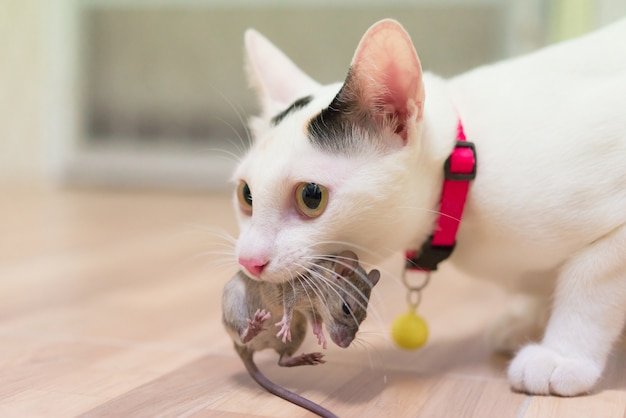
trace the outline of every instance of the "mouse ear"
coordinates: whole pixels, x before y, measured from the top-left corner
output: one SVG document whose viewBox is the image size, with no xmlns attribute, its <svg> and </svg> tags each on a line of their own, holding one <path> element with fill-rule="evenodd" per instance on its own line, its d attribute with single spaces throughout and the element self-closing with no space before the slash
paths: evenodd
<svg viewBox="0 0 626 418">
<path fill-rule="evenodd" d="M 334 267 L 335 273 L 342 277 L 348 276 L 354 272 L 358 266 L 358 256 L 354 252 L 346 250 L 340 253 L 337 257 Z"/>
<path fill-rule="evenodd" d="M 370 281 L 373 288 L 378 282 L 381 276 L 379 271 L 375 269 L 373 269 L 368 275 L 368 278 Z"/>
</svg>

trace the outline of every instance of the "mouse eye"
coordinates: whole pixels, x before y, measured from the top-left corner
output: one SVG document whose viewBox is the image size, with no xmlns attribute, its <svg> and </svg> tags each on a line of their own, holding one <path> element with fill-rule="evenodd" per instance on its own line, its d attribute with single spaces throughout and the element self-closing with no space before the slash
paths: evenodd
<svg viewBox="0 0 626 418">
<path fill-rule="evenodd" d="M 346 302 L 343 302 L 342 307 L 343 312 L 347 315 L 351 315 L 352 314 L 351 310 L 349 306 Z"/>
<path fill-rule="evenodd" d="M 299 212 L 306 217 L 313 218 L 319 217 L 324 211 L 328 203 L 328 191 L 324 186 L 314 183 L 302 183 L 297 186 L 295 194 L 296 206 Z"/>
<path fill-rule="evenodd" d="M 241 209 L 245 214 L 250 215 L 252 214 L 252 198 L 250 189 L 247 183 L 243 180 L 239 182 L 237 190 L 237 196 L 239 203 Z"/>
</svg>

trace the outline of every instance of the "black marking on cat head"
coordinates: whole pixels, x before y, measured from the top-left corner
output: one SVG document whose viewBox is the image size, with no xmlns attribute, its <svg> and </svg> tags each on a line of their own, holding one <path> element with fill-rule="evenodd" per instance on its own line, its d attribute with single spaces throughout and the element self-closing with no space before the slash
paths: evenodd
<svg viewBox="0 0 626 418">
<path fill-rule="evenodd" d="M 364 136 L 370 137 L 372 133 L 378 132 L 380 128 L 373 117 L 371 110 L 363 107 L 359 99 L 360 95 L 355 89 L 356 83 L 351 83 L 351 72 L 349 72 L 345 83 L 330 104 L 308 122 L 308 137 L 312 145 L 325 152 L 344 154 L 352 154 L 365 145 Z"/>
<path fill-rule="evenodd" d="M 298 99 L 294 102 L 287 108 L 272 118 L 271 121 L 272 125 L 275 126 L 279 124 L 285 117 L 299 109 L 303 108 L 311 102 L 313 98 L 312 96 L 306 96 Z"/>
</svg>

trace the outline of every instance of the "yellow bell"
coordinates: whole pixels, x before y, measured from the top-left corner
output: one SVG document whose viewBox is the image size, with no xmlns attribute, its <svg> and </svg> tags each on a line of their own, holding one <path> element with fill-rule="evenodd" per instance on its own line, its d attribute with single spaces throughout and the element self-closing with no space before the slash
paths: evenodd
<svg viewBox="0 0 626 418">
<path fill-rule="evenodd" d="M 396 344 L 401 348 L 408 350 L 414 350 L 420 348 L 426 343 L 428 336 L 428 327 L 423 318 L 412 311 L 410 311 L 405 314 L 401 315 L 395 319 L 392 325 L 392 336 Z"/>
</svg>

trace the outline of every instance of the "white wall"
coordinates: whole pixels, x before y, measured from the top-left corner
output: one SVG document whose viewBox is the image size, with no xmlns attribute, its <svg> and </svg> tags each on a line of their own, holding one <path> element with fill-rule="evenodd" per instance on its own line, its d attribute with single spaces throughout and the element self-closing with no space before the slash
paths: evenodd
<svg viewBox="0 0 626 418">
<path fill-rule="evenodd" d="M 72 119 L 75 112 L 74 106 L 80 106 L 76 93 L 78 84 L 75 69 L 76 45 L 71 45 L 74 32 L 74 16 L 79 0 L 0 0 L 0 183 L 38 183 L 62 172 L 69 154 L 68 149 L 75 149 L 79 122 Z M 540 33 L 536 29 L 543 22 L 532 20 L 536 13 L 530 11 L 540 9 L 554 13 L 557 3 L 569 4 L 569 0 L 551 0 L 545 3 L 541 0 L 498 0 L 515 6 L 515 17 L 522 22 L 518 35 L 523 38 L 530 33 Z M 592 26 L 604 24 L 626 14 L 626 0 L 578 0 L 583 3 L 592 6 L 594 17 Z M 188 3 L 212 4 L 214 0 L 187 0 Z M 90 0 L 94 2 L 106 4 L 115 0 Z M 142 2 L 137 0 L 117 0 L 122 3 Z M 241 50 L 231 52 L 240 60 Z M 162 0 L 161 3 L 175 3 L 179 0 Z M 268 23 L 267 34 L 271 36 L 272 26 Z M 450 0 L 450 4 L 465 3 L 459 0 Z M 310 68 L 303 59 L 300 63 L 304 68 Z M 537 40 L 531 37 L 531 45 L 535 45 Z M 277 35 L 277 42 L 282 38 Z M 307 0 L 312 3 L 317 0 Z"/>
<path fill-rule="evenodd" d="M 0 5 L 0 182 L 39 182 L 43 177 L 42 122 L 44 118 L 44 83 L 45 77 L 43 20 L 46 1 L 32 0 L 1 0 Z"/>
</svg>

